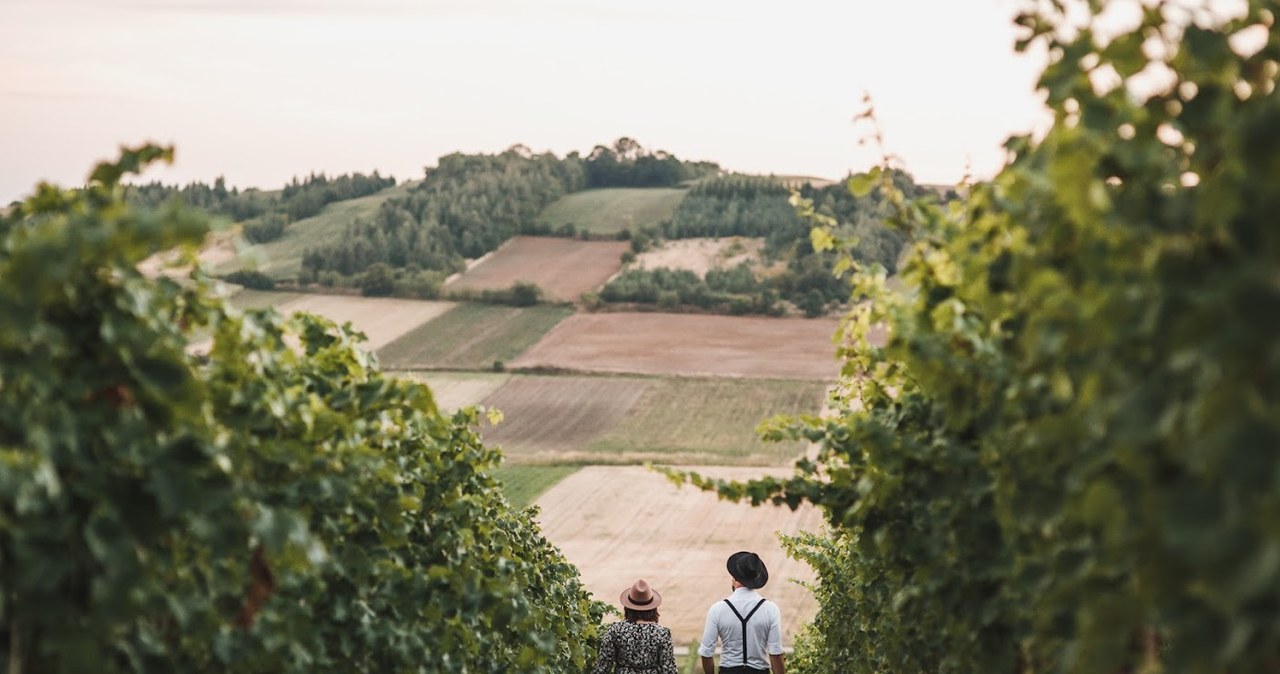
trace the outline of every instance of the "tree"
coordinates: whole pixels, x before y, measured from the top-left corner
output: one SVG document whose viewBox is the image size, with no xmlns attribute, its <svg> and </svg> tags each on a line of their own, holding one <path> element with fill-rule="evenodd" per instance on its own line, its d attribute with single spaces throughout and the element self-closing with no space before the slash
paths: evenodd
<svg viewBox="0 0 1280 674">
<path fill-rule="evenodd" d="M 359 285 L 362 295 L 372 297 L 384 297 L 389 296 L 395 291 L 395 276 L 390 266 L 384 263 L 374 263 L 360 276 Z"/>
<path fill-rule="evenodd" d="M 1249 1 L 1233 19 L 1162 3 L 1147 5 L 1137 26 L 1121 33 L 1097 20 L 1104 3 L 1090 3 L 1081 28 L 1072 3 L 1042 3 L 1017 18 L 1028 34 L 1022 45 L 1043 44 L 1051 59 L 1039 82 L 1056 122 L 1043 138 L 1017 137 L 1007 143 L 1013 159 L 991 182 L 974 186 L 966 202 L 947 205 L 908 199 L 885 166 L 849 180 L 851 192 L 879 192 L 911 239 L 900 277 L 906 292 L 889 292 L 883 272 L 846 256 L 840 266 L 854 268 L 857 305 L 846 323 L 843 378 L 831 419 L 772 424 L 771 437 L 807 437 L 821 447 L 790 479 L 734 484 L 692 478 L 733 498 L 822 506 L 834 534 L 790 540 L 796 553 L 819 570 L 819 617 L 797 649 L 810 671 L 1173 672 L 1273 672 L 1280 669 L 1280 453 L 1280 320 L 1279 266 L 1280 96 L 1275 89 L 1280 52 L 1273 2 Z M 814 248 L 845 247 L 831 217 L 802 202 L 800 210 L 815 221 Z M 888 327 L 888 344 L 875 347 L 866 336 L 878 324 Z M 1168 76 L 1153 89 L 1152 73 Z"/>
</svg>

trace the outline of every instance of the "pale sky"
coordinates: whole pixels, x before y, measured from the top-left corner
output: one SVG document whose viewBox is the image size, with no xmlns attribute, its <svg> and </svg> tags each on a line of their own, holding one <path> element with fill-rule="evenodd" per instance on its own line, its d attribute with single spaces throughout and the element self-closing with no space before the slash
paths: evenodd
<svg viewBox="0 0 1280 674">
<path fill-rule="evenodd" d="M 1043 123 L 1044 113 L 1033 86 L 1040 63 L 1014 54 L 1013 0 L 541 0 L 0 0 L 0 205 L 25 194 L 42 178 L 66 185 L 80 185 L 94 161 L 114 156 L 118 146 L 150 140 L 177 144 L 177 164 L 148 177 L 184 182 L 225 176 L 231 186 L 277 188 L 296 175 L 374 170 L 411 180 L 449 152 L 498 152 L 516 143 L 562 155 L 629 135 L 651 149 L 665 149 L 684 159 L 709 159 L 733 171 L 838 177 L 873 164 L 877 152 L 857 143 L 867 129 L 853 125 L 865 91 L 875 100 L 889 148 L 921 182 L 955 183 L 969 166 L 981 178 L 1000 168 L 1004 138 Z"/>
</svg>

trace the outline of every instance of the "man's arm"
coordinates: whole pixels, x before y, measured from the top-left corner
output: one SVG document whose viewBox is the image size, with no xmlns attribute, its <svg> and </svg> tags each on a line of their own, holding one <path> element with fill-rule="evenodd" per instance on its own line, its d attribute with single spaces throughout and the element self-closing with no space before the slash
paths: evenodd
<svg viewBox="0 0 1280 674">
<path fill-rule="evenodd" d="M 704 674 L 714 674 L 714 664 L 713 657 L 715 653 L 715 647 L 718 636 L 717 616 L 716 615 L 718 604 L 713 604 L 708 610 L 705 622 L 703 635 L 699 645 L 698 652 L 701 657 L 702 667 Z"/>
<path fill-rule="evenodd" d="M 771 602 L 769 614 L 769 627 L 766 648 L 769 657 L 772 674 L 785 674 L 785 664 L 783 655 L 781 621 L 780 609 Z"/>
</svg>

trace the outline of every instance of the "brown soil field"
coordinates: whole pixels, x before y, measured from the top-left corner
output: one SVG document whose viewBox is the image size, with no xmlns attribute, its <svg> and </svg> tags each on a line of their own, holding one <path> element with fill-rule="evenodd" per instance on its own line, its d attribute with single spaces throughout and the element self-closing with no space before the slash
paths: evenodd
<svg viewBox="0 0 1280 674">
<path fill-rule="evenodd" d="M 469 269 L 446 286 L 447 290 L 492 290 L 510 288 L 517 280 L 537 284 L 550 299 L 575 302 L 582 293 L 595 290 L 620 269 L 622 253 L 630 249 L 627 241 L 584 241 L 562 238 L 519 236 L 510 240 L 488 257 Z"/>
<path fill-rule="evenodd" d="M 523 376 L 513 378 L 482 402 L 484 406 L 504 411 L 504 420 L 496 426 L 483 425 L 481 432 L 486 444 L 499 446 L 513 462 L 528 463 L 559 459 L 567 453 L 576 451 L 618 423 L 641 397 L 650 382 L 642 379 L 602 377 L 555 377 Z"/>
<path fill-rule="evenodd" d="M 364 333 L 369 340 L 363 346 L 372 352 L 453 307 L 454 303 L 386 298 L 373 298 L 327 295 L 305 295 L 276 307 L 283 316 L 303 311 L 326 317 L 339 325 L 350 321 L 355 329 Z"/>
<path fill-rule="evenodd" d="M 693 238 L 667 241 L 657 248 L 640 254 L 629 268 L 638 269 L 654 269 L 661 268 L 689 270 L 704 278 L 708 270 L 732 268 L 745 261 L 758 261 L 764 244 L 764 238 L 734 237 L 718 238 Z"/>
<path fill-rule="evenodd" d="M 534 346 L 509 365 L 519 368 L 544 368 L 585 371 L 696 376 L 728 376 L 833 381 L 839 370 L 832 338 L 839 324 L 835 319 L 796 319 L 653 313 L 574 314 L 557 325 Z"/>
<path fill-rule="evenodd" d="M 587 466 L 565 478 L 536 500 L 542 532 L 581 572 L 585 585 L 595 598 L 617 607 L 618 595 L 638 578 L 646 579 L 663 595 L 660 623 L 670 628 L 677 647 L 699 640 L 708 606 L 730 594 L 730 579 L 724 566 L 729 555 L 742 549 L 759 553 L 769 571 L 769 582 L 760 592 L 778 604 L 783 614 L 783 645 L 791 645 L 799 628 L 815 616 L 817 605 L 811 593 L 790 579 L 812 582 L 816 576 L 807 564 L 787 558 L 774 532 L 793 535 L 801 531 L 819 532 L 824 526 L 820 512 L 808 505 L 793 512 L 784 507 L 758 507 L 722 501 L 713 494 L 671 484 L 664 476 L 642 467 Z M 695 469 L 701 474 L 722 478 L 744 480 L 769 474 L 784 476 L 789 470 L 715 467 Z"/>
</svg>

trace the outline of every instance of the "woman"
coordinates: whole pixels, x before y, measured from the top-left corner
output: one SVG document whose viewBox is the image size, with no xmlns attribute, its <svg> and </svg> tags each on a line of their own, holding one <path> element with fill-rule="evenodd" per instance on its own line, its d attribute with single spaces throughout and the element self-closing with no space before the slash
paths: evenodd
<svg viewBox="0 0 1280 674">
<path fill-rule="evenodd" d="M 601 640 L 600 653 L 591 674 L 679 674 L 674 659 L 673 641 L 669 629 L 658 625 L 659 615 L 657 609 L 662 600 L 661 595 L 642 579 L 622 592 L 620 600 L 624 610 L 624 621 L 609 624 Z"/>
</svg>

